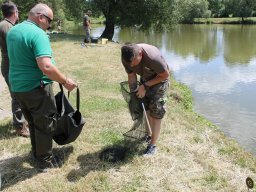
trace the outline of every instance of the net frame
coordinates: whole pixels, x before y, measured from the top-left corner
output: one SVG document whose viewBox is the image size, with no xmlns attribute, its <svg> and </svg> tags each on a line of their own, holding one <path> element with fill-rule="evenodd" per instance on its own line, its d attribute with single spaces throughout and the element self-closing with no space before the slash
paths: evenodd
<svg viewBox="0 0 256 192">
<path fill-rule="evenodd" d="M 145 115 L 143 112 L 142 104 L 142 100 L 137 97 L 135 92 L 130 92 L 128 81 L 123 81 L 125 82 L 120 82 L 120 90 L 125 101 L 127 102 L 128 106 L 129 112 L 133 121 L 134 121 L 132 128 L 123 134 L 123 135 L 126 139 L 135 140 L 141 139 L 145 137 L 147 135 L 146 130 L 146 126 L 145 128 L 147 121 L 146 123 Z M 137 82 L 137 86 L 141 85 L 139 84 L 141 83 Z"/>
</svg>

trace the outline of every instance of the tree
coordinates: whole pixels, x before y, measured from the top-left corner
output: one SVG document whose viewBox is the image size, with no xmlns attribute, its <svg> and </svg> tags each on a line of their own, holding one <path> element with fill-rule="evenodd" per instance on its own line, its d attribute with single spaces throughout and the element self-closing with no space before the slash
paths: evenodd
<svg viewBox="0 0 256 192">
<path fill-rule="evenodd" d="M 20 21 L 22 21 L 26 19 L 27 19 L 28 13 L 31 8 L 37 3 L 39 2 L 36 0 L 11 0 L 18 6 L 19 12 L 19 17 Z"/>
<path fill-rule="evenodd" d="M 82 15 L 84 11 L 90 2 L 89 2 L 82 0 L 63 0 L 63 2 L 65 5 L 65 13 L 66 17 L 68 20 L 72 20 L 76 21 L 81 20 L 81 19 L 83 15 Z"/>
<path fill-rule="evenodd" d="M 93 3 L 95 3 L 96 7 L 100 9 L 105 17 L 106 19 L 105 24 L 105 28 L 101 36 L 102 38 L 106 38 L 110 40 L 112 40 L 114 33 L 114 29 L 116 22 L 117 18 L 120 14 L 120 11 L 122 0 L 94 0 Z"/>
<path fill-rule="evenodd" d="M 173 5 L 174 0 L 129 0 L 131 1 L 123 0 L 68 0 L 64 0 L 66 7 L 66 15 L 69 15 L 77 19 L 81 20 L 82 15 L 81 14 L 85 9 L 90 8 L 93 12 L 93 14 L 101 11 L 105 18 L 105 28 L 101 36 L 102 38 L 106 38 L 110 40 L 113 38 L 115 25 L 131 27 L 130 26 L 136 27 L 142 29 L 147 29 L 150 27 L 154 27 L 159 30 L 163 30 L 165 28 L 169 28 L 171 24 L 177 20 L 172 16 L 173 10 Z"/>
<path fill-rule="evenodd" d="M 95 4 L 97 8 L 101 10 L 106 19 L 106 26 L 104 31 L 101 36 L 110 40 L 113 38 L 114 30 L 115 25 L 131 27 L 129 26 L 135 26 L 141 29 L 147 29 L 153 26 L 155 29 L 162 30 L 170 27 L 171 23 L 175 21 L 174 17 L 172 16 L 173 10 L 173 5 L 174 0 L 132 0 L 128 1 L 124 0 L 91 0 L 90 2 Z"/>
<path fill-rule="evenodd" d="M 226 0 L 225 3 L 226 8 L 228 15 L 235 17 L 241 17 L 243 22 L 245 17 L 251 17 L 253 14 L 255 10 L 255 8 L 256 0 Z"/>
<path fill-rule="evenodd" d="M 223 12 L 223 10 L 225 10 L 224 0 L 208 0 L 209 4 L 209 9 L 211 12 L 211 17 L 221 17 L 221 16 Z"/>
<path fill-rule="evenodd" d="M 53 10 L 54 14 L 56 17 L 60 17 L 61 14 L 63 19 L 65 16 L 60 12 L 63 12 L 63 7 L 60 5 L 63 5 L 63 0 L 12 0 L 18 7 L 19 11 L 19 15 L 20 21 L 26 20 L 28 16 L 28 13 L 32 7 L 38 3 L 45 3 L 50 6 Z M 2 4 L 4 1 L 5 0 L 0 0 L 0 4 Z"/>
<path fill-rule="evenodd" d="M 194 19 L 195 18 L 208 17 L 207 12 L 208 14 L 208 1 L 206 0 L 176 0 L 176 5 L 175 10 L 179 13 L 177 14 L 181 16 L 180 21 L 187 23 L 192 23 Z"/>
<path fill-rule="evenodd" d="M 247 17 L 251 17 L 253 14 L 253 9 L 255 5 L 256 1 L 256 0 L 240 0 L 237 5 L 236 8 L 234 15 L 234 16 L 241 17 L 243 22 L 244 22 L 244 18 Z"/>
</svg>

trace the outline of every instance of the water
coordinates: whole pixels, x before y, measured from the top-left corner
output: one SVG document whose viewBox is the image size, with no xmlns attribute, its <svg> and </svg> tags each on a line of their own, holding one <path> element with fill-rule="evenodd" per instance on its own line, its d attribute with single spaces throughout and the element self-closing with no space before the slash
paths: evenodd
<svg viewBox="0 0 256 192">
<path fill-rule="evenodd" d="M 189 29 L 187 25 L 181 30 L 186 30 L 184 35 L 186 42 L 180 39 L 183 44 L 177 51 L 177 47 L 173 47 L 172 51 L 168 52 L 176 79 L 184 83 L 190 87 L 192 91 L 194 99 L 194 110 L 219 126 L 226 135 L 236 140 L 247 150 L 256 155 L 256 124 L 255 120 L 256 112 L 256 105 L 255 101 L 256 95 L 256 46 L 254 40 L 256 37 L 253 31 L 255 31 L 255 26 L 195 26 L 192 30 L 191 36 L 188 41 L 188 33 Z M 204 34 L 200 34 L 203 30 Z M 193 46 L 190 50 L 189 46 Z"/>
<path fill-rule="evenodd" d="M 122 29 L 116 28 L 113 40 L 124 42 L 142 42 L 152 44 L 159 47 L 169 64 L 173 72 L 175 79 L 189 86 L 192 91 L 194 102 L 194 110 L 198 113 L 204 116 L 220 127 L 221 130 L 228 136 L 236 140 L 248 151 L 256 155 L 256 101 L 255 103 L 256 94 L 256 26 L 252 25 L 180 25 L 169 33 L 157 33 L 153 31 L 145 32 L 140 32 L 133 29 Z M 104 28 L 103 26 L 95 28 L 92 32 L 92 36 L 99 37 Z"/>
</svg>

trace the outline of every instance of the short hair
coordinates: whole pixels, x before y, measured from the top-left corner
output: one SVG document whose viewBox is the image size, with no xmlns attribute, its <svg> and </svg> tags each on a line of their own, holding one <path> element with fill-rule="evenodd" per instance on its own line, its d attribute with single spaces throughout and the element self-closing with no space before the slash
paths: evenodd
<svg viewBox="0 0 256 192">
<path fill-rule="evenodd" d="M 131 60 L 135 59 L 133 58 L 139 55 L 140 49 L 138 45 L 134 43 L 126 43 L 126 44 L 122 46 L 121 50 L 121 54 L 122 58 L 123 59 L 127 62 L 129 63 L 133 61 Z"/>
<path fill-rule="evenodd" d="M 87 10 L 86 14 L 90 14 L 91 16 L 92 12 L 91 10 Z"/>
<path fill-rule="evenodd" d="M 1 5 L 1 9 L 4 17 L 10 17 L 16 10 L 17 12 L 17 6 L 11 1 L 7 1 L 5 2 Z"/>
<path fill-rule="evenodd" d="M 36 4 L 32 9 L 31 9 L 29 13 L 33 15 L 42 14 L 48 15 L 48 12 L 50 8 L 45 4 L 41 3 Z"/>
</svg>

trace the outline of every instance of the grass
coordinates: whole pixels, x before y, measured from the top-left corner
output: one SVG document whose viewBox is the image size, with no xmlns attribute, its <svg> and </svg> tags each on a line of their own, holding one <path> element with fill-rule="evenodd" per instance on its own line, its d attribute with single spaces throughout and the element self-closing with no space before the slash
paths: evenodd
<svg viewBox="0 0 256 192">
<path fill-rule="evenodd" d="M 30 150 L 30 141 L 24 138 L 16 137 L 11 126 L 11 118 L 6 118 L 0 122 L 0 172 L 2 176 L 2 191 L 9 191 L 87 191 L 105 191 L 118 191 L 122 192 L 145 191 L 248 191 L 244 180 L 249 176 L 256 182 L 256 158 L 246 152 L 234 141 L 225 137 L 216 126 L 192 111 L 192 100 L 191 91 L 171 78 L 171 88 L 168 101 L 168 112 L 163 122 L 161 137 L 158 144 L 158 155 L 147 159 L 143 158 L 141 154 L 145 148 L 144 144 L 138 145 L 130 143 L 129 155 L 122 162 L 112 163 L 101 161 L 99 157 L 102 150 L 109 146 L 126 145 L 122 134 L 131 129 L 132 121 L 126 105 L 119 90 L 119 82 L 125 81 L 127 77 L 124 69 L 120 62 L 120 45 L 112 42 L 102 46 L 91 46 L 82 49 L 75 41 L 57 41 L 52 43 L 55 59 L 58 66 L 63 72 L 74 79 L 79 83 L 81 98 L 81 111 L 86 119 L 85 127 L 78 139 L 73 143 L 66 146 L 57 146 L 54 142 L 54 149 L 65 154 L 65 163 L 63 167 L 51 170 L 47 173 L 39 173 L 33 168 L 29 154 Z M 5 107 L 10 98 L 6 97 L 0 103 L 1 108 Z M 71 92 L 71 101 L 75 102 L 75 94 Z M 55 92 L 59 86 L 55 85 Z M 6 89 L 4 95 L 8 95 Z"/>
</svg>

